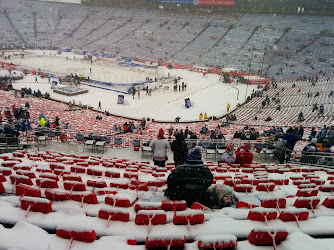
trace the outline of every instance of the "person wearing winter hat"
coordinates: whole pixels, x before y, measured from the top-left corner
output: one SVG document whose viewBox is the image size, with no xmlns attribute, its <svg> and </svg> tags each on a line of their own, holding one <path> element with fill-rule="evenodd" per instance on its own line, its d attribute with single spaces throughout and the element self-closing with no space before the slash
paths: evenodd
<svg viewBox="0 0 334 250">
<path fill-rule="evenodd" d="M 185 143 L 183 134 L 181 132 L 177 132 L 175 135 L 175 139 L 172 143 L 171 146 L 171 150 L 172 150 L 174 154 L 174 158 L 175 166 L 178 166 L 184 163 L 186 159 L 188 151 L 187 144 Z"/>
<path fill-rule="evenodd" d="M 302 151 L 302 156 L 300 161 L 303 163 L 314 164 L 317 162 L 317 158 L 313 155 L 317 154 L 317 152 L 319 152 L 317 145 L 316 147 L 317 140 L 316 138 L 312 138 L 310 142 L 310 144 L 307 144 Z"/>
<path fill-rule="evenodd" d="M 160 128 L 157 138 L 153 139 L 149 145 L 152 150 L 153 154 L 153 157 L 154 165 L 161 167 L 165 167 L 165 163 L 167 159 L 167 149 L 170 149 L 170 145 L 168 141 L 164 138 L 164 132 L 162 128 Z"/>
<path fill-rule="evenodd" d="M 229 165 L 233 164 L 234 162 L 235 164 L 236 159 L 236 155 L 233 151 L 233 145 L 227 145 L 226 148 L 225 154 L 224 152 L 221 157 L 220 163 L 227 163 Z"/>
<path fill-rule="evenodd" d="M 184 164 L 174 169 L 167 179 L 167 183 L 168 187 L 166 191 L 165 190 L 165 195 L 172 200 L 184 200 L 187 202 L 187 206 L 190 207 L 194 202 L 198 202 L 204 205 L 208 205 L 208 200 L 206 195 L 207 189 L 213 182 L 213 176 L 209 168 L 205 167 L 202 161 L 202 157 L 201 148 L 197 146 L 189 151 L 186 160 Z"/>
<path fill-rule="evenodd" d="M 208 199 L 209 201 L 208 206 L 213 209 L 218 209 L 225 207 L 229 207 L 234 205 L 237 203 L 238 199 L 233 191 L 229 186 L 221 184 L 216 184 L 218 185 L 213 185 L 208 188 L 207 193 Z"/>
</svg>

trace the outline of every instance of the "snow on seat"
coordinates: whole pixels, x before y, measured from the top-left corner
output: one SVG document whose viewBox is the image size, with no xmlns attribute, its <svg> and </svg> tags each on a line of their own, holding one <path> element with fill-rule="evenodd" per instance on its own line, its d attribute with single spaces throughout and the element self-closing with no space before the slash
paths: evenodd
<svg viewBox="0 0 334 250">
<path fill-rule="evenodd" d="M 99 209 L 98 216 L 99 218 L 108 220 L 107 224 L 107 228 L 109 226 L 110 220 L 128 222 L 130 218 L 129 212 L 127 209 L 121 208 L 109 207 L 105 206 Z"/>
<path fill-rule="evenodd" d="M 310 180 L 311 184 L 314 184 L 318 186 L 323 185 L 325 184 L 325 180 L 317 179 L 313 179 L 315 178 L 311 179 Z"/>
<path fill-rule="evenodd" d="M 298 187 L 297 185 L 298 189 L 303 189 L 316 188 L 316 184 L 312 183 L 307 183 L 305 184 L 299 184 Z"/>
<path fill-rule="evenodd" d="M 52 172 L 57 175 L 62 176 L 67 174 L 68 175 L 72 173 L 69 171 L 64 170 L 60 169 L 56 169 Z"/>
<path fill-rule="evenodd" d="M 127 164 L 117 162 L 117 163 L 114 164 L 114 167 L 117 168 L 126 168 L 127 166 Z"/>
<path fill-rule="evenodd" d="M 75 181 L 64 181 L 63 186 L 64 184 L 64 188 L 65 190 L 78 191 L 86 191 L 86 185 L 84 183 Z"/>
<path fill-rule="evenodd" d="M 256 190 L 258 191 L 262 191 L 269 192 L 273 191 L 275 187 L 275 183 L 271 183 L 269 182 L 267 183 L 260 183 L 256 186 Z"/>
<path fill-rule="evenodd" d="M 306 220 L 308 219 L 309 213 L 307 209 L 305 208 L 298 208 L 290 207 L 292 208 L 288 208 L 281 212 L 278 218 L 279 219 L 285 222 L 290 221 L 296 221 L 298 226 L 299 226 L 299 221 Z"/>
<path fill-rule="evenodd" d="M 112 162 L 105 161 L 107 162 L 102 162 L 102 166 L 109 168 L 110 168 L 114 167 L 114 163 Z"/>
<path fill-rule="evenodd" d="M 74 175 L 66 174 L 62 176 L 64 182 L 65 181 L 69 181 L 82 182 L 82 180 L 81 176 L 77 175 Z"/>
<path fill-rule="evenodd" d="M 165 177 L 165 173 L 158 173 L 152 172 L 152 176 L 155 177 Z"/>
<path fill-rule="evenodd" d="M 2 163 L 1 161 L 1 166 L 6 167 L 12 168 L 13 166 L 20 163 L 20 161 L 3 161 Z"/>
<path fill-rule="evenodd" d="M 92 167 L 88 167 L 90 168 L 87 168 L 87 174 L 90 175 L 97 176 L 101 176 L 103 175 L 103 171 Z"/>
<path fill-rule="evenodd" d="M 224 185 L 227 185 L 232 187 L 233 186 L 237 184 L 240 184 L 241 183 L 241 179 L 226 178 L 224 181 Z"/>
<path fill-rule="evenodd" d="M 39 176 L 40 178 L 44 178 L 51 179 L 57 181 L 59 180 L 59 177 L 57 175 L 50 173 L 40 173 Z"/>
<path fill-rule="evenodd" d="M 16 173 L 18 175 L 23 175 L 28 177 L 32 179 L 35 178 L 36 178 L 36 177 L 35 173 L 29 170 L 17 170 Z"/>
<path fill-rule="evenodd" d="M 202 224 L 204 221 L 204 215 L 203 211 L 199 210 L 191 210 L 189 211 L 180 211 L 175 213 L 173 219 L 173 223 L 176 225 L 181 225 L 198 224 Z"/>
<path fill-rule="evenodd" d="M 254 208 L 259 207 L 258 205 L 250 203 L 251 202 L 242 201 L 238 201 L 236 205 L 236 208 L 245 208 L 250 209 Z"/>
<path fill-rule="evenodd" d="M 181 201 L 169 200 L 163 200 L 162 203 L 161 209 L 167 211 L 180 211 L 185 210 L 187 209 L 187 205 L 186 201 L 182 200 Z"/>
<path fill-rule="evenodd" d="M 51 203 L 48 199 L 25 196 L 21 199 L 21 209 L 28 210 L 28 213 L 31 209 L 31 211 L 44 213 L 48 213 L 52 212 L 52 201 Z"/>
<path fill-rule="evenodd" d="M 13 167 L 13 170 L 31 170 L 32 166 L 27 164 L 21 163 L 17 164 L 16 163 Z"/>
<path fill-rule="evenodd" d="M 70 171 L 74 173 L 86 173 L 86 168 L 85 167 L 75 166 L 71 166 Z"/>
<path fill-rule="evenodd" d="M 83 203 L 90 204 L 98 204 L 98 201 L 95 193 L 85 192 L 81 192 L 79 193 L 74 193 L 70 194 L 70 199 L 76 201 Z"/>
<path fill-rule="evenodd" d="M 299 208 L 307 208 L 312 209 L 312 213 L 313 211 L 313 209 L 319 204 L 320 200 L 320 198 L 316 197 L 298 197 L 295 202 L 293 206 Z"/>
<path fill-rule="evenodd" d="M 25 157 L 25 156 L 24 152 L 12 152 L 12 154 L 14 157 L 18 157 L 21 158 Z"/>
<path fill-rule="evenodd" d="M 282 228 L 264 226 L 262 227 L 258 227 L 253 229 L 248 236 L 247 239 L 251 244 L 256 245 L 273 245 L 275 250 L 276 248 L 276 244 L 277 244 L 285 240 L 288 235 L 288 231 L 286 229 Z"/>
<path fill-rule="evenodd" d="M 79 166 L 84 167 L 88 167 L 89 165 L 86 161 L 84 162 L 77 162 L 76 165 Z"/>
<path fill-rule="evenodd" d="M 302 189 L 299 189 L 297 192 L 296 196 L 299 197 L 308 197 L 317 196 L 319 191 L 318 189 L 312 188 L 306 188 Z"/>
<path fill-rule="evenodd" d="M 108 177 L 116 178 L 120 178 L 120 174 L 122 174 L 118 171 L 114 170 L 106 170 L 105 172 L 105 176 Z"/>
<path fill-rule="evenodd" d="M 329 196 L 323 201 L 322 205 L 328 208 L 334 208 L 334 196 Z"/>
<path fill-rule="evenodd" d="M 16 185 L 14 184 L 20 184 L 20 183 L 28 185 L 33 185 L 33 183 L 31 179 L 29 177 L 21 175 L 12 174 L 11 176 L 10 174 L 10 179 L 12 183 L 12 184 Z"/>
<path fill-rule="evenodd" d="M 106 204 L 118 207 L 130 207 L 138 200 L 138 196 L 137 195 L 121 193 L 116 194 L 118 195 L 114 195 L 112 196 L 110 195 L 105 197 L 105 202 Z"/>
<path fill-rule="evenodd" d="M 157 172 L 166 172 L 169 170 L 165 167 L 159 167 L 154 170 Z"/>
<path fill-rule="evenodd" d="M 233 235 L 229 234 L 202 234 L 204 235 L 200 235 L 196 236 L 195 241 L 199 242 L 197 243 L 199 249 L 220 249 L 236 247 L 237 245 L 237 237 Z"/>
<path fill-rule="evenodd" d="M 151 186 L 160 187 L 164 185 L 165 185 L 166 181 L 164 180 L 151 180 L 153 181 L 148 181 L 147 184 L 147 186 Z"/>
<path fill-rule="evenodd" d="M 320 172 L 318 171 L 323 172 L 323 168 L 311 167 L 313 168 L 303 168 L 302 167 L 301 172 L 313 172 L 311 173 L 316 172 Z"/>
<path fill-rule="evenodd" d="M 305 184 L 310 184 L 311 183 L 310 180 L 302 179 L 304 180 L 297 180 L 293 181 L 293 185 L 300 186 L 298 185 Z"/>
<path fill-rule="evenodd" d="M 124 172 L 123 175 L 124 178 L 128 178 L 129 179 L 134 178 L 138 179 L 138 173 L 128 172 Z"/>
<path fill-rule="evenodd" d="M 185 243 L 186 243 L 186 239 L 185 235 L 179 234 L 164 234 L 154 235 L 150 234 L 146 239 L 145 244 L 146 248 L 164 248 L 171 249 L 171 247 L 175 248 L 179 247 L 178 248 L 184 247 Z"/>
<path fill-rule="evenodd" d="M 285 208 L 286 206 L 286 198 L 282 196 L 277 196 L 270 195 L 263 197 L 261 201 L 261 206 L 267 208 Z"/>
<path fill-rule="evenodd" d="M 65 200 L 69 200 L 70 198 L 70 194 L 66 192 L 57 190 L 47 189 L 45 191 L 45 197 L 49 200 L 61 201 Z"/>
<path fill-rule="evenodd" d="M 160 210 L 162 206 L 162 202 L 152 202 L 138 201 L 135 205 L 135 207 L 134 207 L 136 211 L 143 210 Z"/>
<path fill-rule="evenodd" d="M 149 189 L 147 185 L 147 183 L 142 183 L 137 185 L 131 184 L 129 185 L 129 189 L 138 191 L 149 191 Z"/>
<path fill-rule="evenodd" d="M 104 188 L 100 190 L 97 190 L 97 195 L 101 195 L 110 194 L 114 195 L 118 193 L 118 191 L 114 189 Z"/>
<path fill-rule="evenodd" d="M 276 210 L 271 208 L 266 208 L 258 207 L 249 211 L 247 218 L 248 220 L 259 221 L 265 221 L 267 225 L 268 224 L 267 221 L 270 220 L 276 220 L 278 215 Z"/>
<path fill-rule="evenodd" d="M 66 239 L 70 239 L 71 244 L 73 240 L 81 241 L 86 242 L 92 242 L 96 240 L 97 240 L 97 238 L 95 232 L 91 227 L 85 226 L 84 226 L 62 225 L 57 228 L 56 233 L 57 236 Z"/>
<path fill-rule="evenodd" d="M 87 180 L 87 186 L 97 187 L 99 188 L 103 188 L 107 187 L 107 185 L 105 181 L 101 180 Z"/>
<path fill-rule="evenodd" d="M 44 167 L 37 167 L 36 170 L 37 172 L 42 173 L 52 173 L 52 170 L 50 168 Z"/>
<path fill-rule="evenodd" d="M 86 162 L 90 165 L 98 165 L 101 163 L 99 161 L 93 160 L 86 160 Z"/>
<path fill-rule="evenodd" d="M 58 188 L 58 184 L 56 180 L 45 178 L 37 178 L 36 181 L 37 186 L 41 188 Z"/>
<path fill-rule="evenodd" d="M 65 169 L 65 165 L 60 163 L 50 163 L 50 168 L 51 170 L 60 169 L 64 170 Z"/>
<path fill-rule="evenodd" d="M 289 185 L 289 179 L 287 178 L 282 178 L 278 179 L 275 179 L 273 180 L 276 186 L 277 185 Z"/>
<path fill-rule="evenodd" d="M 319 191 L 326 192 L 333 192 L 334 190 L 334 184 L 327 184 L 323 185 L 319 187 Z"/>
<path fill-rule="evenodd" d="M 135 224 L 138 225 L 161 225 L 166 224 L 167 216 L 165 211 L 161 210 L 140 210 L 136 215 L 135 220 Z"/>
<path fill-rule="evenodd" d="M 124 189 L 128 189 L 129 184 L 125 182 L 121 181 L 112 180 L 110 183 L 110 187 L 120 188 Z"/>
<path fill-rule="evenodd" d="M 39 189 L 33 188 L 33 187 L 22 184 L 17 184 L 19 185 L 16 185 L 15 193 L 17 196 L 21 196 L 21 197 L 25 196 L 36 197 L 41 197 L 41 191 Z"/>
<path fill-rule="evenodd" d="M 261 183 L 274 183 L 274 180 L 272 179 L 267 178 L 269 177 L 265 177 L 261 176 L 261 177 L 254 179 L 253 184 L 253 185 L 257 185 Z"/>
<path fill-rule="evenodd" d="M 0 174 L 1 172 L 4 176 L 8 176 L 12 174 L 12 170 L 10 168 L 6 167 L 0 167 Z"/>
<path fill-rule="evenodd" d="M 234 185 L 234 191 L 237 192 L 251 192 L 253 190 L 253 186 L 250 184 L 238 184 Z"/>
<path fill-rule="evenodd" d="M 243 168 L 242 167 L 241 172 L 246 173 L 253 173 L 254 171 L 254 169 L 252 168 Z"/>
</svg>

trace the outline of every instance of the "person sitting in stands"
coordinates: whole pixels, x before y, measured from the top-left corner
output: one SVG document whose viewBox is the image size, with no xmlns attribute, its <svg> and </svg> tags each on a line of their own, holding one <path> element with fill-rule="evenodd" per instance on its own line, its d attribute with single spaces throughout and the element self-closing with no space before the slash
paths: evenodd
<svg viewBox="0 0 334 250">
<path fill-rule="evenodd" d="M 248 144 L 246 144 L 242 147 L 237 149 L 235 153 L 236 153 L 236 164 L 240 164 L 242 167 L 245 164 L 252 164 L 253 157 L 253 153 L 249 151 L 250 149 L 250 145 Z"/>
<path fill-rule="evenodd" d="M 208 200 L 209 200 L 208 205 L 211 209 L 220 209 L 224 207 L 229 207 L 233 206 L 238 202 L 238 198 L 236 196 L 234 192 L 229 186 L 221 184 L 216 184 L 218 185 L 213 185 L 208 188 L 207 192 Z"/>
<path fill-rule="evenodd" d="M 206 194 L 208 187 L 210 187 L 213 181 L 213 176 L 209 168 L 205 167 L 202 161 L 202 157 L 201 148 L 197 146 L 189 151 L 186 160 L 184 164 L 174 169 L 167 179 L 167 183 L 168 187 L 166 191 L 165 190 L 165 195 L 172 200 L 184 200 L 187 202 L 187 206 L 190 207 L 194 202 L 198 202 L 204 205 L 206 205 L 208 202 Z"/>
<path fill-rule="evenodd" d="M 220 162 L 223 163 L 227 163 L 229 165 L 234 164 L 236 160 L 236 155 L 233 151 L 233 146 L 231 145 L 227 145 L 226 150 L 226 152 L 222 154 Z"/>
<path fill-rule="evenodd" d="M 264 120 L 268 122 L 272 120 L 273 119 L 269 116 Z"/>
</svg>

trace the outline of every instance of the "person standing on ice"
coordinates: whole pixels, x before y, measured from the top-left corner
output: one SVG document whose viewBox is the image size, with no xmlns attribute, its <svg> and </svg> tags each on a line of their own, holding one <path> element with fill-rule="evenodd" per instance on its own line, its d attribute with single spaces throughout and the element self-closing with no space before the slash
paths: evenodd
<svg viewBox="0 0 334 250">
<path fill-rule="evenodd" d="M 229 112 L 230 106 L 229 102 L 227 105 L 227 112 Z"/>
<path fill-rule="evenodd" d="M 137 92 L 138 90 L 138 99 L 140 99 L 140 90 L 138 88 Z"/>
<path fill-rule="evenodd" d="M 38 83 L 37 76 L 35 76 L 35 83 Z"/>
<path fill-rule="evenodd" d="M 154 164 L 155 165 L 159 167 L 165 167 L 165 163 L 167 159 L 167 150 L 170 149 L 170 145 L 168 141 L 164 138 L 164 132 L 162 128 L 160 128 L 157 138 L 153 139 L 149 145 L 152 150 L 153 154 L 153 158 Z"/>
<path fill-rule="evenodd" d="M 101 101 L 99 101 L 98 105 L 98 109 L 102 109 L 101 106 Z"/>
</svg>

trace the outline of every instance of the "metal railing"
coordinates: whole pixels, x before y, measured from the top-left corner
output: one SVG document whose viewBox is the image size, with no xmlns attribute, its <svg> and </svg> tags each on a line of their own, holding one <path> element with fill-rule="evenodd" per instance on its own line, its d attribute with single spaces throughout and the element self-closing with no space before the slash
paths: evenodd
<svg viewBox="0 0 334 250">
<path fill-rule="evenodd" d="M 79 131 L 71 129 L 52 129 L 44 128 L 41 130 L 30 130 L 21 132 L 20 139 L 23 142 L 27 142 L 32 141 L 36 142 L 38 136 L 34 135 L 37 133 L 43 133 L 46 137 L 48 141 L 68 142 L 79 143 L 83 143 L 88 139 L 98 140 L 102 140 L 106 142 L 106 146 L 108 147 L 127 148 L 132 149 L 139 146 L 141 149 L 143 145 L 148 146 L 150 141 L 152 141 L 152 136 L 148 136 L 129 133 L 125 134 L 121 132 L 105 133 L 96 133 L 84 131 Z M 218 139 L 201 138 L 197 139 L 185 139 L 189 149 L 196 146 L 200 146 L 203 148 L 216 148 L 218 144 L 218 146 L 225 146 L 231 144 L 236 149 L 246 144 L 250 144 L 251 148 L 258 148 L 259 145 L 263 146 L 268 143 L 267 140 L 262 139 L 254 140 L 246 140 L 236 139 L 230 140 Z M 166 139 L 172 144 L 173 139 Z"/>
<path fill-rule="evenodd" d="M 17 150 L 17 149 L 21 149 L 21 147 L 20 142 L 18 137 L 12 136 L 7 136 L 3 134 L 4 135 L 0 135 L 0 151 L 1 153 L 5 153 Z"/>
<path fill-rule="evenodd" d="M 309 152 L 297 151 L 293 151 L 290 158 L 289 157 L 288 162 L 311 166 L 320 167 L 325 167 L 334 168 L 334 156 L 332 153 L 314 152 L 314 153 Z"/>
</svg>

